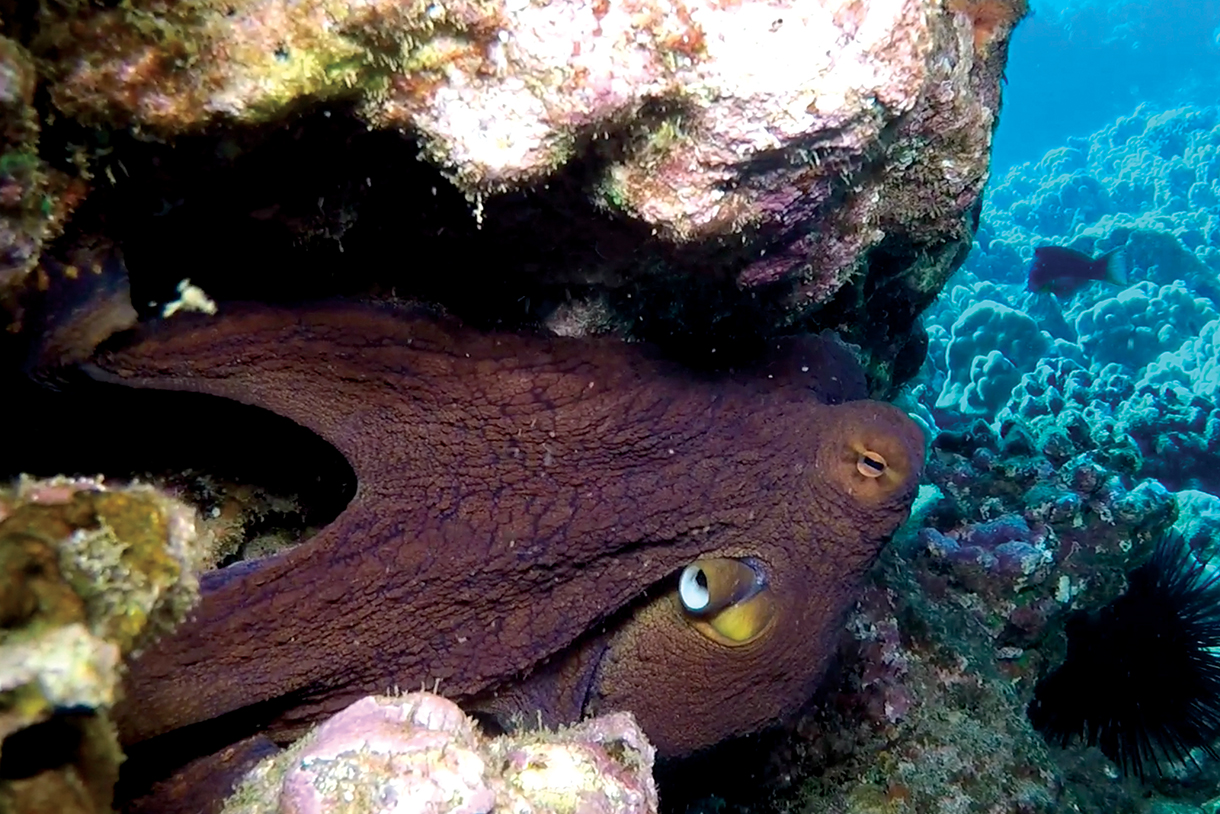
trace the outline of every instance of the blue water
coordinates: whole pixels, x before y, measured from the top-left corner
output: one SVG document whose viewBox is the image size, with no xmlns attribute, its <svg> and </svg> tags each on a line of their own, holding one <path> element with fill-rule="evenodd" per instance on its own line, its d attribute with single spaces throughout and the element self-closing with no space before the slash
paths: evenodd
<svg viewBox="0 0 1220 814">
<path fill-rule="evenodd" d="M 1220 0 L 1144 0 L 1135 3 L 1112 0 L 1031 0 L 1032 15 L 1019 26 L 1011 45 L 1003 113 L 993 152 L 995 170 L 1001 174 L 1017 163 L 1036 160 L 1049 149 L 1063 144 L 1071 136 L 1084 137 L 1144 102 L 1161 107 L 1211 104 L 1220 99 Z"/>
<path fill-rule="evenodd" d="M 1220 493 L 1220 106 L 1220 0 L 1149 0 L 1127 3 L 1098 0 L 1034 0 L 1033 14 L 1022 23 L 1012 41 L 1004 100 L 981 223 L 969 258 L 924 319 L 930 338 L 929 360 L 905 400 L 933 434 L 983 419 L 1001 433 L 1016 420 L 1035 433 L 1049 431 L 1059 398 L 1136 443 L 1145 455 L 1131 476 L 1158 477 L 1170 489 L 1199 488 Z M 1129 265 L 1129 285 L 1092 284 L 1070 298 L 1027 293 L 1024 284 L 1035 246 L 1064 245 L 1092 255 L 1121 248 Z M 1106 437 L 1075 438 L 1077 452 L 1096 451 L 1109 443 Z M 1127 381 L 1125 396 L 1107 384 L 1117 376 Z"/>
</svg>

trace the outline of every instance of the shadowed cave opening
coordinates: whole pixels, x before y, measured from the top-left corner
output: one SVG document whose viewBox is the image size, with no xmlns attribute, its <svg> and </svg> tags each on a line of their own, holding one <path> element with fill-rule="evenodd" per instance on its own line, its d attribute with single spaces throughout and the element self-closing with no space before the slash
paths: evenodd
<svg viewBox="0 0 1220 814">
<path fill-rule="evenodd" d="M 643 110 L 634 129 L 617 134 L 587 134 L 574 148 L 575 157 L 553 178 L 513 191 L 470 201 L 438 168 L 420 158 L 421 143 L 407 134 L 373 130 L 343 104 L 309 110 L 274 126 L 233 128 L 220 135 L 187 135 L 163 145 L 120 133 L 100 133 L 66 121 L 47 128 L 45 153 L 54 154 L 57 144 L 99 143 L 98 173 L 116 176 L 116 184 L 100 184 L 71 220 L 70 232 L 56 243 L 69 246 L 83 235 L 103 235 L 121 248 L 130 272 L 135 307 L 175 299 L 178 280 L 189 278 L 216 299 L 291 302 L 340 296 L 393 295 L 438 304 L 476 328 L 534 328 L 565 301 L 604 290 L 640 336 L 663 345 L 671 335 L 681 344 L 687 334 L 714 340 L 716 334 L 744 339 L 777 322 L 790 286 L 759 287 L 754 297 L 742 298 L 735 281 L 719 269 L 725 258 L 749 254 L 738 239 L 710 238 L 675 247 L 626 214 L 596 204 L 610 162 L 640 146 L 648 124 L 676 114 L 667 108 Z"/>
<path fill-rule="evenodd" d="M 248 547 L 250 541 L 262 541 L 263 546 L 286 545 L 303 539 L 335 518 L 355 495 L 356 475 L 339 452 L 311 431 L 273 413 L 225 399 L 195 393 L 143 390 L 73 379 L 50 389 L 15 374 L 0 383 L 8 402 L 20 406 L 19 417 L 10 420 L 0 461 L 0 478 L 11 481 L 21 474 L 39 477 L 104 475 L 110 482 L 139 481 L 161 486 L 200 509 L 203 530 L 215 533 L 221 546 L 216 561 L 221 565 L 271 550 Z"/>
<path fill-rule="evenodd" d="M 275 126 L 234 128 L 221 135 L 187 135 L 168 143 L 149 142 L 124 133 L 96 131 L 66 120 L 49 125 L 42 138 L 45 155 L 69 154 L 69 145 L 91 145 L 98 154 L 96 174 L 117 180 L 98 185 L 47 252 L 54 259 L 98 236 L 120 248 L 130 274 L 133 303 L 145 318 L 178 296 L 175 287 L 186 277 L 218 301 L 248 300 L 285 303 L 341 297 L 400 298 L 434 304 L 478 329 L 534 330 L 551 320 L 593 320 L 591 327 L 645 340 L 693 368 L 745 363 L 757 358 L 769 336 L 836 327 L 902 376 L 910 376 L 925 353 L 915 318 L 925 304 L 903 286 L 854 285 L 818 313 L 791 318 L 794 280 L 757 285 L 744 297 L 732 269 L 775 247 L 761 241 L 714 235 L 675 246 L 610 203 L 607 167 L 627 153 L 644 148 L 651 127 L 681 112 L 658 104 L 621 133 L 590 133 L 577 140 L 573 158 L 554 176 L 519 190 L 470 201 L 440 170 L 420 158 L 420 141 L 396 132 L 372 131 L 346 106 L 338 104 L 303 112 Z M 897 243 L 869 258 L 869 280 L 892 274 L 934 247 Z M 594 304 L 592 313 L 566 310 L 573 302 Z"/>
</svg>

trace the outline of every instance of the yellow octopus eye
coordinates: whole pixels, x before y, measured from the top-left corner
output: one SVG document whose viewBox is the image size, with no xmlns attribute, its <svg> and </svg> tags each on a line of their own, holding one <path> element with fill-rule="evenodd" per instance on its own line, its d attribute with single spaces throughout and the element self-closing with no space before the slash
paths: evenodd
<svg viewBox="0 0 1220 814">
<path fill-rule="evenodd" d="M 746 561 L 730 558 L 709 558 L 690 563 L 679 576 L 678 599 L 691 626 L 710 640 L 730 646 L 743 645 L 757 638 L 767 629 L 774 615 L 774 604 L 761 573 Z"/>
</svg>

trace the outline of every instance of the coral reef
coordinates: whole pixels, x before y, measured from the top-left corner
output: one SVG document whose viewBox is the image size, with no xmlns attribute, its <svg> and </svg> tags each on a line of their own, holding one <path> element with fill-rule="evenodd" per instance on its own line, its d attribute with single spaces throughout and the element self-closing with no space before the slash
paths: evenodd
<svg viewBox="0 0 1220 814">
<path fill-rule="evenodd" d="M 1212 403 L 1220 401 L 1220 346 L 1216 335 L 1220 328 L 1220 320 L 1213 319 L 1196 332 L 1194 337 L 1179 344 L 1176 350 L 1162 354 L 1144 370 L 1138 383 L 1156 385 L 1171 383 L 1182 386 L 1193 394 Z"/>
<path fill-rule="evenodd" d="M 1052 402 L 1067 393 L 1018 381 L 1018 374 L 1032 374 L 1035 379 L 1069 375 L 1061 360 L 1070 358 L 1085 371 L 1072 374 L 1074 388 L 1091 388 L 1081 377 L 1107 379 L 1106 393 L 1077 392 L 1067 399 L 1072 410 L 1083 411 L 1105 437 L 1085 446 L 1103 451 L 1129 434 L 1144 454 L 1169 452 L 1182 444 L 1183 433 L 1204 439 L 1186 444 L 1190 456 L 1210 455 L 1198 417 L 1186 414 L 1195 409 L 1210 415 L 1215 394 L 1202 383 L 1208 353 L 1204 327 L 1216 317 L 1220 293 L 1214 277 L 1220 265 L 1220 199 L 1212 188 L 1219 178 L 1214 171 L 1220 134 L 1216 108 L 1188 109 L 1156 113 L 1142 107 L 1090 136 L 1048 152 L 1038 163 L 1017 166 L 990 189 L 972 253 L 944 296 L 925 314 L 933 355 L 915 382 L 940 426 L 956 426 L 972 415 L 996 420 L 995 427 L 1021 420 L 1032 437 L 1044 432 L 1046 420 L 1028 421 L 1053 405 L 1033 405 L 1047 391 Z M 1133 284 L 1122 292 L 1098 283 L 1062 300 L 1024 291 L 1024 274 L 1036 246 L 1065 245 L 1091 254 L 1123 246 L 1132 268 Z M 955 324 L 969 308 L 976 323 L 981 299 L 1019 312 L 1052 340 L 1021 344 L 1022 360 L 995 357 L 1016 351 L 1011 341 L 1001 348 L 1002 320 L 1014 321 L 1010 314 L 993 312 L 994 327 L 980 324 L 972 331 L 982 339 L 970 351 L 974 372 L 961 349 L 950 359 Z M 1180 393 L 1159 404 L 1160 395 L 1170 383 Z M 1170 485 L 1185 485 L 1191 478 L 1170 474 Z M 1063 416 L 1059 421 L 1080 424 L 1080 419 Z M 997 392 L 1016 384 L 1010 397 Z M 928 401 L 931 392 L 942 394 L 935 404 Z M 1142 470 L 1143 476 L 1162 476 L 1155 470 Z M 988 401 L 973 394 L 991 392 Z M 1184 399 L 1196 406 L 1175 406 Z M 961 397 L 970 385 L 972 398 Z M 1130 380 L 1115 386 L 1116 377 Z"/>
<path fill-rule="evenodd" d="M 135 652 L 182 619 L 197 595 L 198 557 L 194 510 L 147 486 L 110 487 L 97 480 L 22 480 L 15 488 L 0 490 L 0 685 L 0 738 L 3 742 L 0 808 L 13 811 L 108 812 L 122 754 L 107 713 L 117 699 L 121 657 Z"/>
<path fill-rule="evenodd" d="M 418 692 L 400 696 L 368 696 L 338 713 L 280 755 L 268 758 L 250 771 L 223 809 L 224 814 L 401 814 L 444 810 L 483 814 L 497 810 L 527 814 L 656 814 L 659 799 L 652 775 L 654 751 L 629 713 L 607 714 L 555 732 L 542 731 L 486 738 L 454 703 L 431 693 Z"/>
<path fill-rule="evenodd" d="M 1103 466 L 1130 478 L 1156 478 L 1169 489 L 1220 489 L 1220 420 L 1213 345 L 1220 294 L 1215 282 L 1220 234 L 1220 199 L 1212 190 L 1220 130 L 1216 108 L 1186 109 L 1155 114 L 1143 107 L 1092 135 L 1051 151 L 1037 163 L 1014 168 L 989 192 L 973 253 L 939 302 L 926 314 L 932 354 L 904 401 L 927 417 L 930 431 L 963 427 L 975 416 L 985 419 L 1002 440 L 1003 455 L 1037 452 L 1061 466 L 1086 453 Z M 1026 293 L 1022 277 L 1037 245 L 1067 245 L 1090 253 L 1123 246 L 1137 281 L 1123 291 L 1097 284 L 1063 299 Z"/>
<path fill-rule="evenodd" d="M 1176 493 L 1179 510 L 1179 516 L 1174 528 L 1198 554 L 1200 560 L 1209 560 L 1214 557 L 1220 542 L 1220 498 L 1211 493 L 1187 489 Z"/>
<path fill-rule="evenodd" d="M 1202 327 L 1216 315 L 1216 310 L 1207 299 L 1193 296 L 1181 282 L 1159 287 L 1151 281 L 1145 281 L 1101 301 L 1079 314 L 1075 324 L 1078 340 L 1087 358 L 1098 364 L 1120 363 L 1133 370 L 1139 370 L 1165 352 L 1179 348 L 1187 338 L 1197 335 Z"/>
<path fill-rule="evenodd" d="M 1193 288 L 1207 278 L 1202 268 L 1220 268 L 1220 231 L 1220 197 L 1216 197 L 1220 166 L 1220 109 L 1209 107 L 1158 111 L 1144 105 L 1086 138 L 1070 139 L 1068 146 L 1049 151 L 1038 163 L 1015 166 L 990 189 L 977 236 L 978 252 L 966 267 L 995 282 L 1018 282 L 1035 243 L 1056 243 L 1095 253 L 1127 243 L 1135 279 L 1148 279 L 1162 285 L 1182 278 Z M 1197 262 L 1173 248 L 1179 242 Z"/>
<path fill-rule="evenodd" d="M 1212 399 L 1191 389 L 1191 372 L 1200 368 L 1195 352 L 1208 347 L 1202 338 L 1186 342 L 1178 352 L 1164 354 L 1136 380 L 1128 367 L 1115 362 L 1085 366 L 1069 358 L 1044 357 L 1034 370 L 1022 376 L 995 417 L 993 427 L 1002 436 L 1005 452 L 1036 450 L 1059 465 L 1081 453 L 1090 451 L 1107 466 L 1125 475 L 1156 478 L 1170 488 L 1220 488 L 1215 463 L 1220 446 L 1220 410 Z M 1126 358 L 1139 357 L 1135 351 Z"/>
<path fill-rule="evenodd" d="M 949 375 L 935 404 L 937 409 L 954 409 L 964 415 L 992 415 L 1005 401 L 1022 374 L 1031 368 L 1051 344 L 1050 339 L 1028 315 L 996 302 L 983 301 L 970 305 L 953 324 L 945 353 L 945 362 Z"/>
<path fill-rule="evenodd" d="M 1005 406 L 996 416 L 995 425 L 1007 448 L 1039 451 L 1055 464 L 1062 464 L 1085 450 L 1096 451 L 1104 463 L 1118 472 L 1134 476 L 1144 465 L 1143 454 L 1135 439 L 1129 435 L 1118 414 L 1122 405 L 1135 394 L 1134 382 L 1119 364 L 1106 365 L 1095 372 L 1069 359 L 1052 359 L 1041 362 L 1036 370 L 1024 376 Z"/>
</svg>

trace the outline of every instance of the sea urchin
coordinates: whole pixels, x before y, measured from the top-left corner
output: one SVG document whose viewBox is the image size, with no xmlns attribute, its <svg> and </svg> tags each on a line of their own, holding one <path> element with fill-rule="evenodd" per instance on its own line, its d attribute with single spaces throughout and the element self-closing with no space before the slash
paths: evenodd
<svg viewBox="0 0 1220 814">
<path fill-rule="evenodd" d="M 1142 778 L 1148 761 L 1162 774 L 1162 761 L 1193 761 L 1192 750 L 1200 749 L 1217 758 L 1215 742 L 1220 735 L 1220 649 L 1220 610 L 1220 574 L 1199 560 L 1179 534 L 1170 533 L 1161 538 L 1151 559 L 1128 575 L 1128 591 L 1098 611 L 1077 613 L 1066 625 L 1067 654 L 1063 664 L 1039 683 L 1028 713 L 1033 724 L 1050 742 L 1065 745 L 1079 737 L 1098 747 L 1126 773 L 1132 772 Z"/>
</svg>

